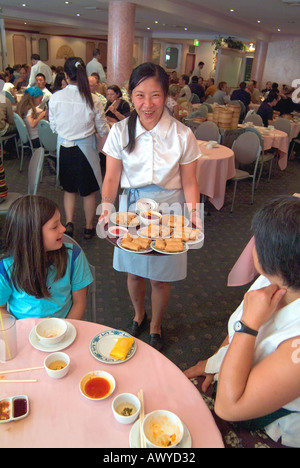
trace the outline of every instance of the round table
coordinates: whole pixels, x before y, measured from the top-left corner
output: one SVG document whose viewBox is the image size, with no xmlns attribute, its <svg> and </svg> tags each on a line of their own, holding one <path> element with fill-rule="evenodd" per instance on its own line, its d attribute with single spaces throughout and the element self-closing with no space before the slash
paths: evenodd
<svg viewBox="0 0 300 468">
<path fill-rule="evenodd" d="M 122 425 L 115 420 L 111 408 L 113 398 L 120 393 L 129 392 L 136 394 L 142 388 L 144 394 L 145 414 L 156 409 L 166 409 L 175 412 L 187 427 L 192 439 L 192 448 L 201 447 L 223 447 L 222 439 L 211 414 L 198 391 L 191 381 L 187 379 L 181 370 L 163 355 L 142 341 L 136 339 L 136 352 L 128 361 L 117 364 L 109 364 L 98 361 L 89 350 L 89 345 L 93 337 L 109 328 L 98 324 L 82 321 L 68 320 L 76 329 L 76 340 L 64 350 L 71 358 L 71 365 L 68 375 L 61 379 L 51 379 L 43 369 L 4 375 L 0 375 L 0 379 L 37 379 L 36 383 L 1 383 L 1 398 L 17 395 L 28 395 L 30 411 L 27 417 L 18 421 L 1 424 L 0 448 L 37 448 L 41 447 L 70 448 L 129 448 L 129 438 L 133 425 Z M 48 353 L 34 348 L 29 341 L 29 334 L 39 320 L 33 319 L 25 319 L 17 321 L 18 354 L 13 360 L 0 364 L 0 371 L 41 366 Z M 79 390 L 79 382 L 83 375 L 92 370 L 104 370 L 112 374 L 116 381 L 116 388 L 113 394 L 103 401 L 90 401 L 82 396 Z"/>
<path fill-rule="evenodd" d="M 197 140 L 202 154 L 197 163 L 197 177 L 200 193 L 206 195 L 217 210 L 220 210 L 224 204 L 227 180 L 235 176 L 235 163 L 234 152 L 228 147 L 218 144 L 217 147 L 209 148 L 208 142 L 206 141 Z"/>
</svg>

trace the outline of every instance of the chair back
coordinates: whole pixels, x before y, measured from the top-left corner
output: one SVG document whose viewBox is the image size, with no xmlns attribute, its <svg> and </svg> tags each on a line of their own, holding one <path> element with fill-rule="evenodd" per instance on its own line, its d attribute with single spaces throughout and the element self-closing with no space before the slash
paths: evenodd
<svg viewBox="0 0 300 468">
<path fill-rule="evenodd" d="M 194 93 L 191 93 L 190 103 L 191 102 L 193 104 L 195 104 L 200 103 L 200 99 L 198 95 Z"/>
<path fill-rule="evenodd" d="M 28 194 L 31 195 L 36 195 L 41 176 L 42 171 L 44 162 L 44 148 L 40 147 L 35 150 L 32 155 L 29 163 L 28 172 Z"/>
<path fill-rule="evenodd" d="M 93 283 L 90 284 L 88 288 L 87 307 L 87 311 L 91 313 L 92 320 L 96 323 L 96 268 L 88 262 L 92 275 L 94 279 Z M 77 246 L 82 250 L 83 250 L 76 240 L 69 236 L 65 234 L 63 234 L 63 242 L 70 243 L 71 243 Z"/>
<path fill-rule="evenodd" d="M 263 126 L 263 121 L 260 115 L 256 114 L 257 113 L 253 113 L 251 114 L 246 116 L 244 120 L 244 123 L 248 122 L 252 122 L 254 125 L 259 126 Z"/>
<path fill-rule="evenodd" d="M 213 122 L 211 121 L 208 121 L 204 122 L 198 126 L 194 133 L 197 140 L 209 141 L 213 140 L 214 141 L 220 142 L 221 135 L 220 135 L 218 126 Z"/>
<path fill-rule="evenodd" d="M 207 117 L 208 111 L 208 110 L 207 106 L 203 105 L 201 105 L 191 113 L 188 115 L 188 119 L 203 117 Z"/>
<path fill-rule="evenodd" d="M 15 99 L 11 93 L 9 91 L 5 90 L 3 92 L 6 98 L 7 97 L 10 101 L 10 102 L 14 104 L 16 103 Z"/>
<path fill-rule="evenodd" d="M 212 105 L 211 105 L 207 102 L 203 103 L 203 105 L 207 107 L 208 111 L 208 113 L 213 113 L 213 109 Z"/>
<path fill-rule="evenodd" d="M 17 130 L 22 143 L 25 144 L 30 142 L 30 139 L 29 134 L 24 121 L 23 120 L 17 113 L 14 113 L 14 119 Z"/>
<path fill-rule="evenodd" d="M 232 148 L 233 143 L 239 136 L 245 132 L 245 129 L 243 128 L 235 128 L 237 129 L 232 129 L 222 130 L 221 133 L 221 144 L 227 147 Z"/>
<path fill-rule="evenodd" d="M 245 132 L 237 138 L 232 145 L 232 149 L 234 152 L 236 164 L 248 165 L 258 160 L 261 152 L 261 148 L 260 141 L 258 137 L 255 133 L 251 132 Z"/>
<path fill-rule="evenodd" d="M 281 118 L 276 119 L 273 124 L 276 129 L 284 132 L 288 134 L 289 140 L 291 139 L 292 128 L 289 119 L 284 118 L 280 117 Z"/>
<path fill-rule="evenodd" d="M 260 141 L 260 144 L 263 151 L 264 148 L 264 140 L 261 134 L 256 128 L 252 127 L 246 127 L 245 130 L 245 132 L 251 132 L 257 135 Z"/>
<path fill-rule="evenodd" d="M 42 145 L 47 151 L 55 153 L 54 152 L 56 151 L 57 141 L 57 134 L 52 132 L 52 130 L 48 121 L 44 120 L 40 120 L 38 124 L 38 131 L 39 139 Z"/>
</svg>

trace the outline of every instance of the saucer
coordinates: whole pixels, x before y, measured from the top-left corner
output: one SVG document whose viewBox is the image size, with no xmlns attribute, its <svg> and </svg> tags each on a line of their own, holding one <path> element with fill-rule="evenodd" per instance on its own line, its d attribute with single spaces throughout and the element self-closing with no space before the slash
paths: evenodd
<svg viewBox="0 0 300 468">
<path fill-rule="evenodd" d="M 63 340 L 58 343 L 51 346 L 45 346 L 41 344 L 37 336 L 35 330 L 36 326 L 30 331 L 29 338 L 30 343 L 34 348 L 44 352 L 54 352 L 62 350 L 69 346 L 71 344 L 72 344 L 76 337 L 77 332 L 75 326 L 69 322 L 67 322 L 67 326 L 68 325 L 66 334 Z"/>
<path fill-rule="evenodd" d="M 133 425 L 130 432 L 129 438 L 129 442 L 130 448 L 141 448 L 140 439 L 140 420 L 138 419 Z M 179 445 L 174 448 L 191 448 L 192 446 L 192 442 L 190 433 L 186 425 L 182 422 L 182 423 L 184 430 L 183 437 Z"/>
</svg>

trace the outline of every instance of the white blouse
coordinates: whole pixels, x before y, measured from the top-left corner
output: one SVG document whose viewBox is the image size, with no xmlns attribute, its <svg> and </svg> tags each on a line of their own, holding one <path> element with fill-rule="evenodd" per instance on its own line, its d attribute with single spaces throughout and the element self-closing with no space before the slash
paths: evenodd
<svg viewBox="0 0 300 468">
<path fill-rule="evenodd" d="M 253 362 L 253 366 L 275 351 L 281 343 L 289 339 L 300 336 L 300 300 L 299 298 L 281 309 L 264 324 L 260 329 L 256 339 Z M 265 427 L 265 430 L 272 439 L 276 441 L 281 437 L 282 439 L 282 444 L 294 447 L 300 447 L 300 396 L 296 399 L 283 407 L 286 409 L 297 412 L 279 419 Z M 213 356 L 208 361 L 205 369 L 205 373 L 216 374 L 215 379 L 217 380 L 221 365 L 226 353 L 228 346 L 224 346 Z M 241 319 L 243 308 L 243 301 L 230 318 L 228 324 L 228 328 L 229 342 L 231 342 L 234 335 L 234 325 L 236 321 Z M 261 275 L 253 284 L 249 290 L 256 290 L 270 285 L 269 280 Z M 300 365 L 300 353 L 298 340 L 295 338 L 295 352 L 294 357 L 298 365 Z"/>
<path fill-rule="evenodd" d="M 164 189 L 171 190 L 182 188 L 180 170 L 180 165 L 188 164 L 196 160 L 202 155 L 196 139 L 191 129 L 172 117 L 166 109 L 157 125 L 150 131 L 145 130 L 138 118 L 136 124 L 136 137 L 135 148 L 130 154 L 126 148 L 128 141 L 128 118 L 125 119 L 113 125 L 103 148 L 103 152 L 112 157 L 117 159 L 122 160 L 123 168 L 121 178 L 121 188 L 134 188 L 143 187 L 154 184 L 159 186 Z"/>
<path fill-rule="evenodd" d="M 96 95 L 92 94 L 95 109 L 91 109 L 86 102 L 80 95 L 77 85 L 70 85 L 52 94 L 49 100 L 49 120 L 51 129 L 68 142 L 88 137 L 95 133 L 95 128 L 100 137 L 105 135 L 109 132 L 109 127 L 106 121 L 102 105 L 100 100 Z"/>
</svg>

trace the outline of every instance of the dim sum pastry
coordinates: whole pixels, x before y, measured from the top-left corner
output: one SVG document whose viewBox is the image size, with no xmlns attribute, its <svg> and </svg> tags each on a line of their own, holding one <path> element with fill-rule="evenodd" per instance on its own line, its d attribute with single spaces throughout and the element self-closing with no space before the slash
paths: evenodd
<svg viewBox="0 0 300 468">
<path fill-rule="evenodd" d="M 124 360 L 125 360 L 134 342 L 134 338 L 132 337 L 122 337 L 124 338 L 119 338 L 110 353 L 110 356 L 117 359 Z"/>
</svg>

